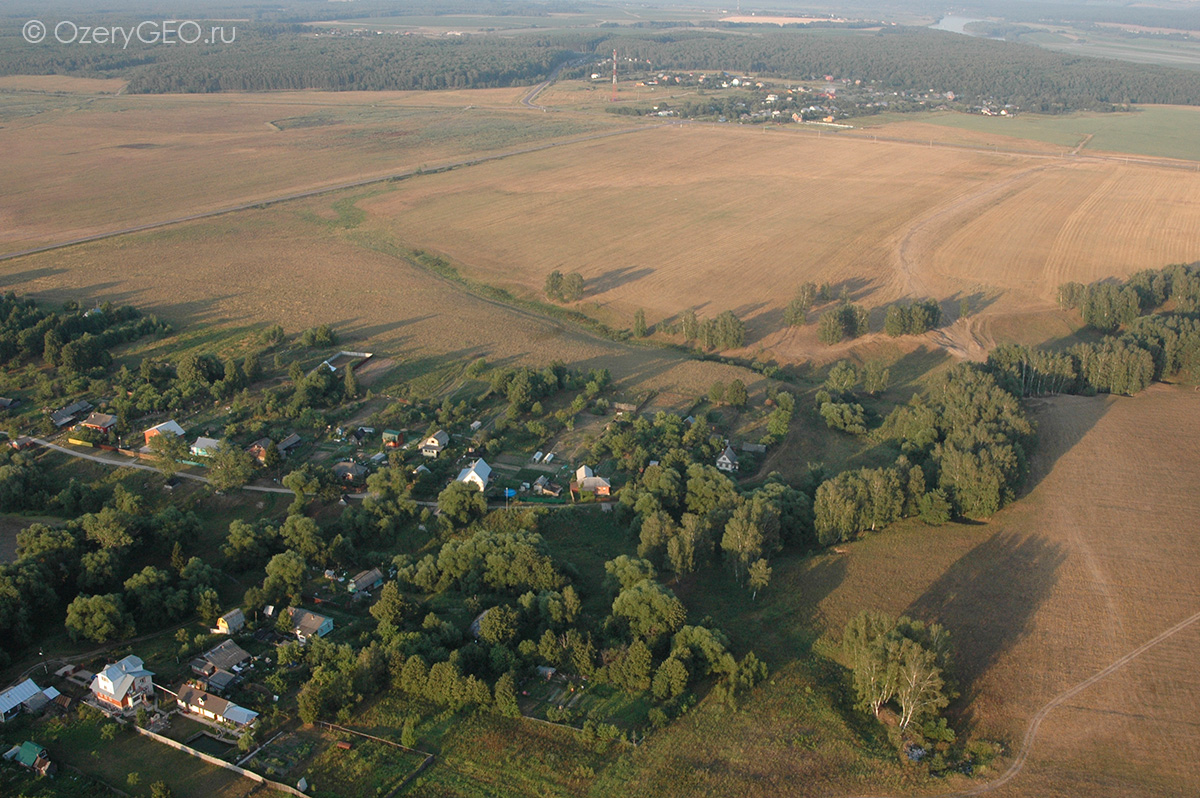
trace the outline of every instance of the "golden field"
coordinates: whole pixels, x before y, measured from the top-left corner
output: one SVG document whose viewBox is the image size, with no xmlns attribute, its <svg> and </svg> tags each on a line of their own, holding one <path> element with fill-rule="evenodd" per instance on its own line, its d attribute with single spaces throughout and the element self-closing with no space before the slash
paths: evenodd
<svg viewBox="0 0 1200 798">
<path fill-rule="evenodd" d="M 454 92 L 328 93 L 302 92 L 261 95 L 115 96 L 35 95 L 0 85 L 0 150 L 7 154 L 0 164 L 0 254 L 342 183 L 384 176 L 546 140 L 629 125 L 629 121 L 605 116 L 552 115 L 527 124 L 533 112 L 516 109 L 522 89 Z"/>
<path fill-rule="evenodd" d="M 592 142 L 531 154 L 403 185 L 359 205 L 371 215 L 367 224 L 414 245 L 446 254 L 476 278 L 535 296 L 550 270 L 580 271 L 589 282 L 583 308 L 617 325 L 628 324 L 636 308 L 644 308 L 651 323 L 672 318 L 688 306 L 707 316 L 731 309 L 749 323 L 751 344 L 760 343 L 787 360 L 815 354 L 812 329 L 781 332 L 781 311 L 801 281 L 824 282 L 875 308 L 905 296 L 934 296 L 955 309 L 963 296 L 990 314 L 1052 309 L 1056 287 L 1067 280 L 1089 281 L 1200 257 L 1200 173 L 1163 166 L 1066 156 L 1028 155 L 758 129 L 688 125 L 645 131 L 633 139 Z"/>
</svg>

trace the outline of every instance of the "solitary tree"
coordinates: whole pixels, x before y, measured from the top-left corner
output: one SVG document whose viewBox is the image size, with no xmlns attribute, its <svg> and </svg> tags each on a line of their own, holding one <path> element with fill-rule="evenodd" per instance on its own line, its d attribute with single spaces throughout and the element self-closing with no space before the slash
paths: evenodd
<svg viewBox="0 0 1200 798">
<path fill-rule="evenodd" d="M 765 558 L 760 558 L 753 563 L 749 569 L 749 585 L 753 591 L 751 600 L 755 600 L 758 591 L 766 588 L 769 583 L 772 574 L 772 570 L 768 562 Z"/>
<path fill-rule="evenodd" d="M 638 309 L 635 313 L 634 319 L 633 332 L 634 336 L 638 338 L 646 337 L 648 331 L 644 309 Z"/>
</svg>

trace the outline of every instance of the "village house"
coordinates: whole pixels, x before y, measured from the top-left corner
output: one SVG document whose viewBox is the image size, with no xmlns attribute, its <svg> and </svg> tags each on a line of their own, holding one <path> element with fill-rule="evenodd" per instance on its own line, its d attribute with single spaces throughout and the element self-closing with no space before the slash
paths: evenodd
<svg viewBox="0 0 1200 798">
<path fill-rule="evenodd" d="M 586 465 L 581 465 L 575 473 L 575 478 L 571 486 L 572 493 L 592 493 L 597 496 L 608 497 L 611 491 L 611 484 L 607 479 L 596 476 L 591 468 Z"/>
<path fill-rule="evenodd" d="M 382 436 L 382 442 L 385 447 L 390 448 L 395 448 L 401 446 L 404 442 L 404 436 L 402 432 L 394 430 L 384 429 Z"/>
<path fill-rule="evenodd" d="M 443 430 L 438 430 L 435 434 L 425 439 L 421 444 L 420 451 L 423 456 L 436 458 L 449 444 L 449 435 Z"/>
<path fill-rule="evenodd" d="M 103 433 L 106 433 L 115 427 L 118 420 L 116 416 L 108 414 L 93 412 L 81 423 L 82 427 Z"/>
<path fill-rule="evenodd" d="M 177 437 L 181 437 L 185 435 L 185 431 L 178 423 L 173 420 L 167 420 L 144 431 L 144 439 L 145 445 L 149 445 L 152 438 L 161 434 L 171 434 Z"/>
<path fill-rule="evenodd" d="M 200 436 L 190 447 L 190 453 L 199 457 L 212 457 L 216 452 L 220 445 L 220 441 L 211 438 Z"/>
<path fill-rule="evenodd" d="M 470 467 L 462 469 L 455 481 L 475 485 L 481 492 L 485 491 L 490 477 L 491 468 L 482 458 L 474 462 Z"/>
<path fill-rule="evenodd" d="M 265 464 L 266 453 L 272 442 L 268 436 L 255 441 L 247 447 L 246 451 L 261 465 Z"/>
<path fill-rule="evenodd" d="M 367 467 L 351 461 L 344 461 L 334 465 L 332 468 L 333 474 L 339 479 L 346 482 L 354 482 L 362 480 L 367 475 Z"/>
<path fill-rule="evenodd" d="M 0 410 L 7 410 L 17 406 L 20 402 L 20 400 L 6 397 L 0 397 Z"/>
<path fill-rule="evenodd" d="M 22 766 L 34 771 L 40 776 L 52 776 L 57 770 L 55 763 L 51 761 L 45 748 L 31 741 L 26 741 L 19 746 L 15 746 L 5 755 L 4 759 L 12 759 Z"/>
<path fill-rule="evenodd" d="M 192 671 L 208 690 L 218 693 L 222 693 L 241 680 L 240 672 L 245 664 L 251 660 L 251 655 L 235 643 L 227 640 L 192 661 L 190 665 Z"/>
<path fill-rule="evenodd" d="M 349 588 L 350 592 L 356 592 L 360 591 L 371 590 L 383 583 L 383 576 L 377 567 L 361 572 L 352 577 L 349 583 Z"/>
<path fill-rule="evenodd" d="M 130 655 L 113 664 L 108 665 L 93 678 L 90 688 L 94 696 L 103 704 L 119 710 L 124 710 L 148 701 L 154 696 L 153 673 L 144 668 L 144 663 L 138 656 Z"/>
<path fill-rule="evenodd" d="M 314 636 L 323 637 L 333 630 L 334 623 L 332 618 L 299 608 L 289 606 L 287 610 L 296 636 L 300 643 L 305 644 Z"/>
<path fill-rule="evenodd" d="M 738 470 L 738 457 L 731 446 L 727 444 L 724 450 L 716 460 L 716 466 L 719 470 L 727 472 L 734 472 Z"/>
<path fill-rule="evenodd" d="M 82 413 L 90 411 L 94 408 L 89 401 L 81 400 L 51 413 L 51 420 L 58 429 L 74 422 L 77 416 Z"/>
<path fill-rule="evenodd" d="M 198 689 L 189 685 L 184 685 L 177 694 L 177 705 L 187 712 L 222 723 L 229 723 L 240 728 L 248 727 L 257 720 L 257 713 L 239 706 L 227 700 Z"/>
<path fill-rule="evenodd" d="M 36 441 L 31 436 L 20 436 L 10 442 L 12 448 L 19 451 L 29 448 L 35 445 Z"/>
<path fill-rule="evenodd" d="M 230 635 L 242 629 L 245 625 L 245 619 L 243 611 L 239 608 L 235 608 L 219 618 L 217 624 L 217 633 Z"/>
</svg>

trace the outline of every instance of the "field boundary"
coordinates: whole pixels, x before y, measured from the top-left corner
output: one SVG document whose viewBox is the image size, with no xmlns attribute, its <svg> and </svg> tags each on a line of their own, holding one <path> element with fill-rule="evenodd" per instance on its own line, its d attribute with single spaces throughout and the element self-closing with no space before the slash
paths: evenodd
<svg viewBox="0 0 1200 798">
<path fill-rule="evenodd" d="M 308 798 L 306 794 L 288 785 L 268 779 L 258 774 L 190 747 L 182 743 L 175 741 L 135 725 L 131 726 L 136 732 L 184 753 L 200 759 L 206 763 L 221 767 L 236 774 L 274 789 L 301 798 Z"/>
</svg>

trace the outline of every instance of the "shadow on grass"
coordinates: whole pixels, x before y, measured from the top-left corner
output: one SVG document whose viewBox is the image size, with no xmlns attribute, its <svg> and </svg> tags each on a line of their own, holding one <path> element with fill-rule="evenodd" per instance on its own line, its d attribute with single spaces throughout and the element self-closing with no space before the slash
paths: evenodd
<svg viewBox="0 0 1200 798">
<path fill-rule="evenodd" d="M 1059 569 L 1067 557 L 1064 548 L 1039 536 L 1023 536 L 1007 532 L 997 532 L 970 550 L 954 563 L 907 608 L 905 614 L 924 620 L 942 623 L 951 633 L 957 660 L 955 675 L 961 694 L 952 710 L 969 726 L 971 705 L 977 693 L 977 681 L 1008 651 L 1029 633 L 1037 611 L 1057 582 Z"/>
<path fill-rule="evenodd" d="M 819 633 L 820 624 L 818 604 L 842 583 L 846 572 L 845 558 L 833 554 L 820 554 L 813 556 L 785 553 L 772 560 L 772 577 L 769 585 L 754 598 L 751 590 L 737 583 L 727 567 L 709 568 L 672 586 L 690 610 L 689 622 L 694 623 L 704 616 L 710 616 L 727 635 L 739 656 L 751 650 L 773 668 L 808 654 Z"/>
</svg>

